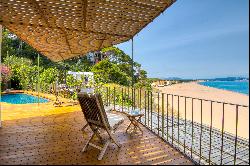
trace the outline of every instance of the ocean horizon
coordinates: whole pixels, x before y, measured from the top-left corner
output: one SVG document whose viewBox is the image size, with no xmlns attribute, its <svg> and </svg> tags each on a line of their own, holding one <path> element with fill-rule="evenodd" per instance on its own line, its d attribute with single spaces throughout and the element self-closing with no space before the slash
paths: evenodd
<svg viewBox="0 0 250 166">
<path fill-rule="evenodd" d="M 249 95 L 249 81 L 206 81 L 204 82 L 199 82 L 200 85 L 202 85 L 215 88 L 220 89 L 227 90 L 240 93 L 244 94 Z"/>
</svg>

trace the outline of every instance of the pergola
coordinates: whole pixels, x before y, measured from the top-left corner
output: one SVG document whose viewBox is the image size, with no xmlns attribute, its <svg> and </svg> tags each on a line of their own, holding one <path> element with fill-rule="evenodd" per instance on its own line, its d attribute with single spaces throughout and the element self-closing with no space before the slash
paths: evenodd
<svg viewBox="0 0 250 166">
<path fill-rule="evenodd" d="M 99 50 L 102 48 L 118 44 L 127 41 L 132 38 L 146 26 L 175 2 L 175 0 L 0 0 L 0 23 L 14 33 L 21 39 L 33 47 L 39 52 L 53 61 L 59 61 L 69 59 L 76 56 L 83 55 L 91 51 Z"/>
<path fill-rule="evenodd" d="M 55 62 L 64 60 L 83 55 L 91 51 L 96 51 L 102 48 L 118 44 L 130 40 L 145 27 L 175 2 L 177 0 L 0 0 L 0 60 L 1 58 L 2 26 L 7 28 L 25 42 L 42 54 Z M 133 58 L 133 43 L 132 45 L 132 60 Z M 1 119 L 0 121 L 0 128 L 1 126 Z"/>
</svg>

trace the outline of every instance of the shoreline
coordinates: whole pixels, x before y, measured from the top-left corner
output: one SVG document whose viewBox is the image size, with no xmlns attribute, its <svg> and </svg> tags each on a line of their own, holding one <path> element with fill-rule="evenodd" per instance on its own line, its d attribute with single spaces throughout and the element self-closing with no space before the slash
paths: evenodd
<svg viewBox="0 0 250 166">
<path fill-rule="evenodd" d="M 182 83 L 161 87 L 157 87 L 155 88 L 163 93 L 169 94 L 178 95 L 185 97 L 191 97 L 204 100 L 209 100 L 217 102 L 223 102 L 229 104 L 240 105 L 249 106 L 249 95 L 248 95 L 241 93 L 223 89 L 202 85 L 197 82 L 199 81 L 191 81 L 193 82 Z M 239 98 L 243 99 L 244 100 L 239 100 Z"/>
<path fill-rule="evenodd" d="M 199 84 L 199 82 L 207 82 L 205 81 L 197 81 L 194 83 L 197 83 L 199 85 L 211 88 L 222 90 L 229 92 L 237 93 L 240 94 L 245 95 L 249 97 L 249 94 L 239 92 L 235 91 L 228 90 L 226 89 L 218 88 L 210 86 L 206 86 L 206 85 Z M 215 82 L 219 82 L 220 81 L 217 81 Z M 225 82 L 223 81 L 222 81 L 221 82 Z"/>
<path fill-rule="evenodd" d="M 238 125 L 238 136 L 244 138 L 249 138 L 249 96 L 244 94 L 239 93 L 207 86 L 201 85 L 196 81 L 195 82 L 183 83 L 173 85 L 164 87 L 157 87 L 157 89 L 163 93 L 168 94 L 172 94 L 182 96 L 178 100 L 177 96 L 172 99 L 169 100 L 169 106 L 175 108 L 173 109 L 178 110 L 178 103 L 181 116 L 185 115 L 185 106 L 186 104 L 186 111 L 187 119 L 191 121 L 193 117 L 194 122 L 201 123 L 205 125 L 211 125 L 211 114 L 212 116 L 212 126 L 217 129 L 222 130 L 223 108 L 223 104 L 225 109 L 224 122 L 225 132 L 228 132 L 234 135 L 236 134 L 236 105 L 243 105 L 239 106 Z M 187 99 L 185 104 L 184 97 L 185 96 L 195 98 L 194 100 L 190 99 Z M 204 99 L 202 103 L 200 99 Z M 230 104 L 224 104 L 228 102 Z M 245 105 L 247 107 L 241 107 Z M 210 112 L 212 107 L 212 113 Z M 218 101 L 219 103 L 214 102 Z"/>
</svg>

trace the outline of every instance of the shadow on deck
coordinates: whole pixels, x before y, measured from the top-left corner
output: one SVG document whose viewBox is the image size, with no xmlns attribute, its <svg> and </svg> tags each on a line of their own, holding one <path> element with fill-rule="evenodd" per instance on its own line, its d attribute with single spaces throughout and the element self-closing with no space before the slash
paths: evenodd
<svg viewBox="0 0 250 166">
<path fill-rule="evenodd" d="M 85 124 L 82 112 L 78 111 L 77 112 L 67 113 L 47 116 L 37 117 L 8 121 L 4 121 L 0 130 L 0 165 L 7 164 L 113 164 L 171 164 L 182 165 L 193 164 L 192 162 L 152 133 L 144 127 L 142 127 L 144 133 L 142 136 L 140 133 L 132 135 L 125 132 L 125 130 L 129 122 L 127 119 L 121 126 L 116 133 L 117 138 L 120 144 L 122 144 L 122 148 L 118 149 L 114 144 L 110 145 L 105 154 L 103 160 L 99 161 L 97 159 L 99 152 L 96 148 L 89 147 L 85 153 L 81 153 L 81 149 L 86 142 L 86 137 L 90 135 L 90 131 L 89 127 L 84 135 L 80 128 Z"/>
</svg>

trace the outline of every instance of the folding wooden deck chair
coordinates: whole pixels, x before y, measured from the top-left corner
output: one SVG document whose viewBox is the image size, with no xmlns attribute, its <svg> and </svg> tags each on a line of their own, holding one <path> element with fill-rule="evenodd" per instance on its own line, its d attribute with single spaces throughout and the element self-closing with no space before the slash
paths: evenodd
<svg viewBox="0 0 250 166">
<path fill-rule="evenodd" d="M 79 93 L 78 95 L 78 99 L 84 115 L 89 126 L 93 132 L 93 133 L 90 138 L 87 142 L 85 146 L 83 147 L 82 152 L 86 152 L 85 151 L 89 145 L 98 149 L 101 150 L 97 160 L 101 160 L 103 157 L 107 148 L 108 148 L 109 144 L 113 142 L 114 143 L 120 148 L 121 146 L 116 140 L 114 136 L 114 134 L 120 124 L 123 123 L 124 119 L 123 117 L 115 114 L 107 113 L 105 111 L 102 100 L 100 94 L 95 94 Z M 93 141 L 95 136 L 101 140 L 102 141 L 104 140 L 103 139 L 100 134 L 101 130 L 108 134 L 108 139 L 105 140 L 104 146 L 100 146 L 93 143 L 91 142 Z"/>
</svg>

